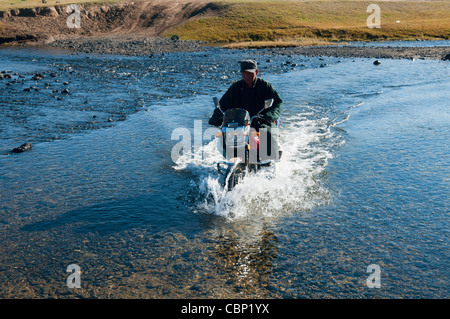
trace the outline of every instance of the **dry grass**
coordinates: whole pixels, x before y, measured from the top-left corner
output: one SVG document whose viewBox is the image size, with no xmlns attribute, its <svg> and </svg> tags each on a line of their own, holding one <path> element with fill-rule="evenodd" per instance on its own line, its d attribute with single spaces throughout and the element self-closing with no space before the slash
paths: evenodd
<svg viewBox="0 0 450 319">
<path fill-rule="evenodd" d="M 315 38 L 302 38 L 300 39 L 285 40 L 269 41 L 259 41 L 241 42 L 231 43 L 223 45 L 223 47 L 233 49 L 248 49 L 269 48 L 285 47 L 308 46 L 317 46 L 330 45 L 337 44 L 337 42 L 332 42 Z"/>
<path fill-rule="evenodd" d="M 418 38 L 427 39 L 450 39 L 450 1 L 352 1 L 312 1 L 290 0 L 269 1 L 259 0 L 241 1 L 233 0 L 218 1 L 222 11 L 217 16 L 201 19 L 191 20 L 165 33 L 167 35 L 176 34 L 183 39 L 201 40 L 216 43 L 245 43 L 268 42 L 279 46 L 281 42 L 306 42 L 318 42 L 368 40 L 409 40 Z M 378 4 L 381 9 L 381 29 L 368 29 L 366 22 L 370 13 L 366 12 L 367 6 L 372 3 Z"/>
</svg>

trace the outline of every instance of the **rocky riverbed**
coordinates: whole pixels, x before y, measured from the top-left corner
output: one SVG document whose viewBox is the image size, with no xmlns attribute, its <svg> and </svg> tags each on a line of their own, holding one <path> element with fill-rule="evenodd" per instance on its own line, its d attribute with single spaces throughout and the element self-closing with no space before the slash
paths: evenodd
<svg viewBox="0 0 450 319">
<path fill-rule="evenodd" d="M 142 56 L 150 54 L 178 52 L 193 52 L 202 50 L 201 45 L 205 43 L 197 41 L 180 41 L 175 35 L 171 38 L 163 38 L 159 37 L 151 38 L 116 38 L 112 37 L 94 38 L 78 38 L 74 39 L 58 40 L 48 44 L 48 46 L 69 49 L 78 52 L 89 53 L 110 54 L 136 56 Z"/>
<path fill-rule="evenodd" d="M 157 37 L 153 38 L 111 37 L 81 38 L 52 41 L 48 46 L 69 49 L 78 52 L 89 53 L 112 54 L 138 56 L 157 53 L 184 52 L 191 52 L 200 51 L 208 44 L 197 41 L 181 41 L 175 36 L 169 39 Z M 267 51 L 276 54 L 313 56 L 327 56 L 347 58 L 355 57 L 354 58 L 423 59 L 450 60 L 450 46 L 387 46 L 355 45 L 331 45 L 327 46 L 294 47 L 274 48 L 267 48 Z"/>
<path fill-rule="evenodd" d="M 423 47 L 419 46 L 415 47 L 372 46 L 350 46 L 330 46 L 308 47 L 295 47 L 276 49 L 278 53 L 283 52 L 290 54 L 310 56 L 329 56 L 347 58 L 371 58 L 404 59 L 435 59 L 450 60 L 450 47 L 446 46 L 428 47 Z"/>
</svg>

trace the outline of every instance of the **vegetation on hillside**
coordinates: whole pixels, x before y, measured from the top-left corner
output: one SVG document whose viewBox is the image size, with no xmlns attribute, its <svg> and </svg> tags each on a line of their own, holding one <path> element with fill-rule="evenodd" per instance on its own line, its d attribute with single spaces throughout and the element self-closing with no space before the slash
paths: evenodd
<svg viewBox="0 0 450 319">
<path fill-rule="evenodd" d="M 326 43 L 353 41 L 434 39 L 450 39 L 450 0 L 436 1 L 417 1 L 409 0 L 395 1 L 333 0 L 210 0 L 215 4 L 212 12 L 189 19 L 173 28 L 163 31 L 162 36 L 169 37 L 176 35 L 183 40 L 199 40 L 214 44 L 242 47 L 309 45 L 318 45 Z M 124 0 L 47 0 L 45 4 L 40 0 L 0 0 L 0 11 L 26 7 L 65 5 L 76 3 L 96 3 L 100 4 L 124 2 Z M 371 13 L 366 11 L 370 4 L 379 5 L 381 12 L 380 28 L 369 28 L 366 22 Z"/>
<path fill-rule="evenodd" d="M 164 33 L 167 35 L 176 34 L 182 39 L 201 40 L 221 44 L 228 43 L 253 45 L 264 42 L 272 45 L 312 43 L 316 42 L 320 44 L 326 41 L 410 40 L 421 39 L 450 39 L 450 1 L 428 1 L 424 2 L 408 1 L 328 1 L 273 0 L 249 1 L 227 0 L 218 2 L 221 8 L 219 15 L 198 19 L 190 20 Z M 367 12 L 367 7 L 372 3 L 377 4 L 380 8 L 381 13 L 380 28 L 369 28 L 366 21 L 372 12 Z"/>
</svg>

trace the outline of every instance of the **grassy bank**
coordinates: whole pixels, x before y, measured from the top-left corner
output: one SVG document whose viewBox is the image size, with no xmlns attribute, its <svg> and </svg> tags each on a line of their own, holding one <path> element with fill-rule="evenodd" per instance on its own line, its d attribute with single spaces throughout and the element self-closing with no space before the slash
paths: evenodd
<svg viewBox="0 0 450 319">
<path fill-rule="evenodd" d="M 195 40 L 206 41 L 213 44 L 237 47 L 316 45 L 346 41 L 400 40 L 431 39 L 450 39 L 450 0 L 440 1 L 410 1 L 406 0 L 396 1 L 326 0 L 211 0 L 214 4 L 213 9 L 206 15 L 186 20 L 175 27 L 163 31 L 162 36 L 170 37 L 176 34 L 181 40 Z M 124 0 L 49 0 L 44 4 L 39 0 L 0 0 L 0 11 L 29 7 L 63 5 L 78 3 L 90 3 L 103 4 L 125 2 Z M 368 4 L 378 4 L 381 10 L 381 28 L 367 28 L 367 19 L 371 13 L 367 11 Z M 178 0 L 186 2 L 191 0 Z"/>
<path fill-rule="evenodd" d="M 258 46 L 264 43 L 265 46 L 277 46 L 303 44 L 321 44 L 325 42 L 342 41 L 400 40 L 431 39 L 450 39 L 450 1 L 332 1 L 269 0 L 251 1 L 226 0 L 217 2 L 220 9 L 220 15 L 188 21 L 164 33 L 167 37 L 175 33 L 182 39 L 200 40 L 221 44 L 231 44 L 236 47 Z M 367 8 L 370 3 L 379 4 L 381 11 L 381 28 L 375 28 L 371 29 L 367 27 L 367 19 L 371 13 L 367 13 Z"/>
</svg>

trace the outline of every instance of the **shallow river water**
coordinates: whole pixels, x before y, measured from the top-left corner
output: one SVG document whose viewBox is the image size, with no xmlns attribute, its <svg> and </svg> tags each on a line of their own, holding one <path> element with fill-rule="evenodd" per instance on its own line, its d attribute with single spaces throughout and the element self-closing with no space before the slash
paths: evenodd
<svg viewBox="0 0 450 319">
<path fill-rule="evenodd" d="M 372 60 L 278 55 L 267 51 L 238 51 L 211 49 L 196 53 L 130 57 L 75 54 L 53 49 L 0 49 L 0 71 L 5 70 L 12 78 L 0 80 L 0 298 L 449 298 L 449 216 L 450 64 L 444 61 L 383 59 L 377 67 Z M 285 102 L 280 127 L 283 155 L 274 176 L 253 175 L 229 193 L 222 191 L 214 164 L 220 159 L 207 123 L 213 109 L 212 96 L 221 97 L 232 81 L 239 78 L 237 61 L 249 57 L 260 61 L 261 76 L 273 84 Z M 180 140 L 179 131 L 190 132 L 193 150 L 174 161 L 170 152 Z M 80 266 L 81 288 L 68 288 L 69 264 Z M 10 150 L 26 142 L 33 143 L 32 151 L 10 155 Z M 37 72 L 45 78 L 32 79 Z"/>
</svg>

